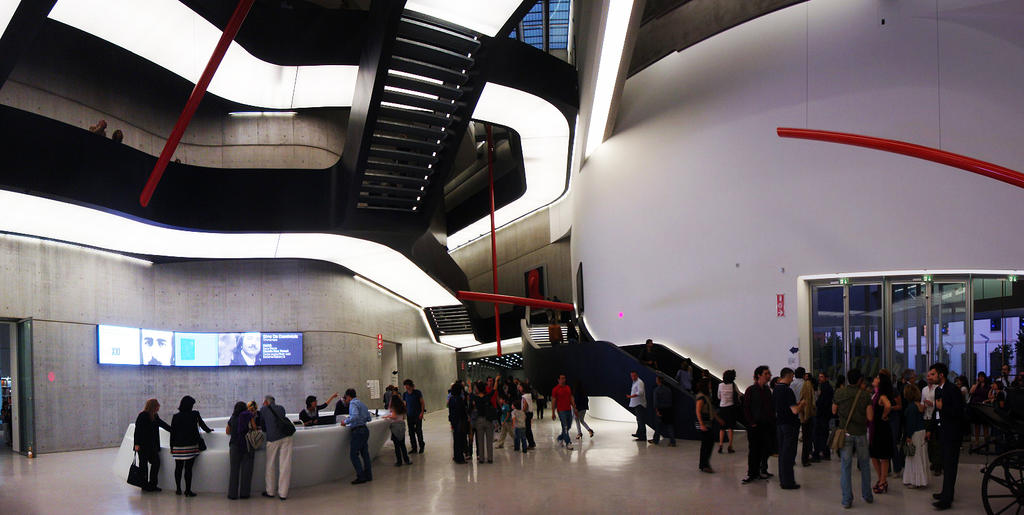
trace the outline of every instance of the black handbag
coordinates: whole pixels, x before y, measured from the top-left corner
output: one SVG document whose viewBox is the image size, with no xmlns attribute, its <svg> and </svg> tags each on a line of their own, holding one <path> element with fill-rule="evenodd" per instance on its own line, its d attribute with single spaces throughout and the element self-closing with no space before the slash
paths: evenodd
<svg viewBox="0 0 1024 515">
<path fill-rule="evenodd" d="M 149 484 L 145 471 L 138 465 L 138 451 L 134 455 L 133 462 L 130 467 L 127 479 L 128 484 L 141 488 L 147 487 Z"/>
<path fill-rule="evenodd" d="M 279 430 L 285 437 L 292 436 L 296 431 L 295 424 L 285 418 L 280 417 L 273 408 L 273 406 L 270 406 L 270 410 L 273 414 L 276 420 Z"/>
</svg>

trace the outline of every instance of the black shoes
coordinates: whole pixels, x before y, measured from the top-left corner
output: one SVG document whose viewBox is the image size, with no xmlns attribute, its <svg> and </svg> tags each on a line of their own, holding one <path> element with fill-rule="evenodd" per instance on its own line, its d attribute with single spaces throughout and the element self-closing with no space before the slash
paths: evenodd
<svg viewBox="0 0 1024 515">
<path fill-rule="evenodd" d="M 937 501 L 933 503 L 933 505 L 938 511 L 946 510 L 951 508 L 951 503 L 942 501 Z"/>
<path fill-rule="evenodd" d="M 178 489 L 177 488 L 175 494 L 178 495 L 182 495 L 182 490 Z"/>
<path fill-rule="evenodd" d="M 742 484 L 749 484 L 759 480 L 761 478 L 757 477 L 748 476 L 742 480 Z"/>
<path fill-rule="evenodd" d="M 800 485 L 795 483 L 791 485 L 781 485 L 780 488 L 784 490 L 792 490 L 799 489 Z"/>
<path fill-rule="evenodd" d="M 361 478 L 357 478 L 351 482 L 352 485 L 356 485 L 361 484 L 368 482 L 367 480 Z"/>
<path fill-rule="evenodd" d="M 197 494 L 191 491 L 187 490 L 184 492 L 184 496 L 187 497 L 196 497 L 197 495 Z"/>
<path fill-rule="evenodd" d="M 274 498 L 276 496 L 272 495 L 269 494 L 265 491 L 260 494 L 264 497 L 270 498 Z"/>
</svg>

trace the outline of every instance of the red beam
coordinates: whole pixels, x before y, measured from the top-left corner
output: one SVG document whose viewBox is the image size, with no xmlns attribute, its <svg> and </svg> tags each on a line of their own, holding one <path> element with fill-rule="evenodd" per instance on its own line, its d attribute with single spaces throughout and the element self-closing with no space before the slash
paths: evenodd
<svg viewBox="0 0 1024 515">
<path fill-rule="evenodd" d="M 506 304 L 524 306 L 543 309 L 551 309 L 563 311 L 574 311 L 573 304 L 520 297 L 476 292 L 458 291 L 456 297 L 460 300 L 470 301 L 489 302 L 497 304 Z"/>
<path fill-rule="evenodd" d="M 488 152 L 488 165 L 490 200 L 490 212 L 492 263 L 493 293 L 498 294 L 498 281 L 496 247 L 495 220 L 495 202 L 493 162 L 494 158 L 494 148 L 492 138 L 492 125 L 486 124 L 486 132 Z M 501 347 L 499 303 L 495 303 L 494 305 L 497 357 L 502 355 Z"/>
<path fill-rule="evenodd" d="M 998 180 L 1024 189 L 1024 174 L 998 165 L 966 156 L 942 150 L 901 141 L 854 134 L 819 130 L 778 127 L 777 133 L 779 137 L 813 140 L 856 146 L 900 154 L 947 165 Z"/>
<path fill-rule="evenodd" d="M 140 203 L 143 207 L 147 206 L 172 156 L 209 85 L 227 50 L 237 33 L 242 23 L 255 0 L 239 0 L 237 5 L 214 50 L 207 65 L 189 97 L 185 106 L 154 167 L 140 196 Z"/>
</svg>

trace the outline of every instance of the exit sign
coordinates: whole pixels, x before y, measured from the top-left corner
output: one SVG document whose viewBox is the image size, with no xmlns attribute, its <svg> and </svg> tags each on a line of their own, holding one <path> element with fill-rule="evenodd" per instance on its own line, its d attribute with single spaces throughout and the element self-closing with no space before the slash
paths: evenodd
<svg viewBox="0 0 1024 515">
<path fill-rule="evenodd" d="M 785 295 L 780 293 L 781 294 L 777 294 L 777 317 L 785 317 Z"/>
<path fill-rule="evenodd" d="M 378 338 L 376 340 L 377 350 L 382 350 L 383 348 L 383 338 L 382 334 L 378 334 L 376 338 Z"/>
</svg>

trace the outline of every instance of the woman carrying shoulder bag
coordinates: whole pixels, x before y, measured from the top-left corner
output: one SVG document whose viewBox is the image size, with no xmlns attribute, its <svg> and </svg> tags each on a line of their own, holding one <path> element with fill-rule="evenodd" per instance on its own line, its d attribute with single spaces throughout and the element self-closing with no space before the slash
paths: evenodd
<svg viewBox="0 0 1024 515">
<path fill-rule="evenodd" d="M 200 426 L 207 433 L 213 432 L 204 422 L 199 412 L 193 410 L 196 401 L 193 397 L 186 395 L 180 401 L 178 412 L 172 417 L 170 438 L 171 454 L 176 463 L 174 473 L 177 495 L 182 495 L 181 482 L 184 473 L 185 485 L 184 496 L 193 497 L 197 495 L 191 490 L 192 480 L 192 471 L 195 459 L 205 447 L 198 430 Z"/>
</svg>

